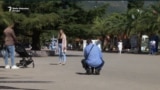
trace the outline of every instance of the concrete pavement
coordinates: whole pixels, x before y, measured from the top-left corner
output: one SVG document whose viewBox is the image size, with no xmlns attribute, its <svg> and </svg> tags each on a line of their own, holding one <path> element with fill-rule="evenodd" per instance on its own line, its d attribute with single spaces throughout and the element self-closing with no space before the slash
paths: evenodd
<svg viewBox="0 0 160 90">
<path fill-rule="evenodd" d="M 22 68 L 18 70 L 10 70 L 12 69 L 7 70 L 3 68 L 4 64 L 3 60 L 4 59 L 0 58 L 0 90 L 160 90 L 160 56 L 143 55 L 133 54 L 121 54 L 121 55 L 117 53 L 103 53 L 104 59 L 106 63 L 105 64 L 102 71 L 101 70 L 101 75 L 83 75 L 84 71 L 85 72 L 81 65 L 81 59 L 83 59 L 83 53 L 79 51 L 68 51 L 67 54 L 68 55 L 67 60 L 67 64 L 63 66 L 61 65 L 57 65 L 58 61 L 58 57 L 57 56 L 47 57 L 33 57 L 33 58 L 35 62 L 35 68 L 32 68 L 32 64 L 31 66 L 30 64 L 28 68 Z M 17 63 L 21 58 L 16 58 Z"/>
</svg>

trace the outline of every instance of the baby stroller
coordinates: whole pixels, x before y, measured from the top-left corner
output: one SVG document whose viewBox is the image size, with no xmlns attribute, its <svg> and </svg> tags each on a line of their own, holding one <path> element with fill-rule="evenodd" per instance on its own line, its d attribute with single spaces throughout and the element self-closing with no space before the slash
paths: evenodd
<svg viewBox="0 0 160 90">
<path fill-rule="evenodd" d="M 34 62 L 32 58 L 32 53 L 27 53 L 27 52 L 24 47 L 23 45 L 18 43 L 18 44 L 15 45 L 15 51 L 20 55 L 18 56 L 22 57 L 22 61 L 21 59 L 20 62 L 16 64 L 18 67 L 26 68 L 26 67 L 32 63 L 33 69 L 35 66 Z"/>
</svg>

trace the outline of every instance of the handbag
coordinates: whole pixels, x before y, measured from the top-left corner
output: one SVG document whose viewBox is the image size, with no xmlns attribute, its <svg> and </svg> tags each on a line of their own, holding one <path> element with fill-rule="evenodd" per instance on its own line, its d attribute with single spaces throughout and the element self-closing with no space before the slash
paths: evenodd
<svg viewBox="0 0 160 90">
<path fill-rule="evenodd" d="M 6 48 L 2 48 L 1 51 L 1 55 L 4 57 L 6 53 Z"/>
</svg>

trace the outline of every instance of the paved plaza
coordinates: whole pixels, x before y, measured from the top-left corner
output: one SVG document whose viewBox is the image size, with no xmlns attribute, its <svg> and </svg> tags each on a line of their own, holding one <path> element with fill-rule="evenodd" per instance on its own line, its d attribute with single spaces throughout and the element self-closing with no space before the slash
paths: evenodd
<svg viewBox="0 0 160 90">
<path fill-rule="evenodd" d="M 33 57 L 33 58 L 35 62 L 35 68 L 32 68 L 32 64 L 31 66 L 30 64 L 28 68 L 23 68 L 16 70 L 9 69 L 9 70 L 3 68 L 4 64 L 2 56 L 0 59 L 0 90 L 160 90 L 160 57 L 159 55 L 155 56 L 149 55 L 128 54 L 108 53 L 103 53 L 104 58 L 105 62 L 106 62 L 100 75 L 86 75 L 82 73 L 86 73 L 85 72 L 81 65 L 81 59 L 83 59 L 83 53 L 80 51 L 68 51 L 67 56 L 67 60 L 68 60 L 66 65 L 57 65 L 58 61 L 58 57 L 56 56 L 44 57 Z M 21 58 L 17 57 L 16 58 L 17 63 Z"/>
</svg>

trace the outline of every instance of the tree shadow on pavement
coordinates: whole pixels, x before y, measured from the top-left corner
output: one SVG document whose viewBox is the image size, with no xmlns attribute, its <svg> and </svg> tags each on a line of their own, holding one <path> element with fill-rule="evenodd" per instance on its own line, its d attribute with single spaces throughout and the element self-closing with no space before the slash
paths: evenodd
<svg viewBox="0 0 160 90">
<path fill-rule="evenodd" d="M 9 90 L 7 89 L 14 90 L 44 90 L 42 89 L 35 89 L 23 88 L 14 87 L 8 86 L 0 86 L 0 89 L 5 90 L 3 89 Z"/>
<path fill-rule="evenodd" d="M 6 81 L 0 81 L 0 83 L 52 83 L 52 81 L 8 81 L 4 80 Z"/>
<path fill-rule="evenodd" d="M 5 68 L 5 66 L 0 66 L 0 68 Z"/>
<path fill-rule="evenodd" d="M 12 76 L 14 77 L 0 77 L 0 81 L 1 83 L 1 79 L 14 79 L 12 80 L 17 79 L 32 79 L 32 77 L 19 77 L 21 76 L 16 77 Z"/>
<path fill-rule="evenodd" d="M 6 77 L 0 77 L 0 79 L 10 79 L 12 78 Z"/>
<path fill-rule="evenodd" d="M 50 63 L 50 65 L 60 65 L 57 63 Z"/>
</svg>

